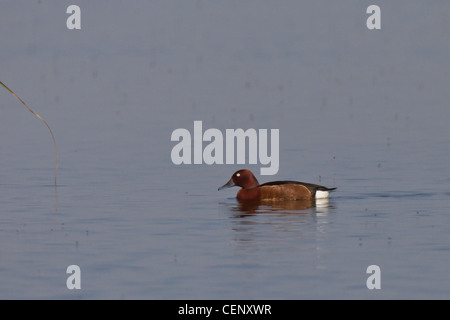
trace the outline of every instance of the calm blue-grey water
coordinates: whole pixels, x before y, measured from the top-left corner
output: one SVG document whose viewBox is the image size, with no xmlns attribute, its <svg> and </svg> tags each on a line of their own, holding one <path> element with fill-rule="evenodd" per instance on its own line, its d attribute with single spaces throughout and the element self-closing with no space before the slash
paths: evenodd
<svg viewBox="0 0 450 320">
<path fill-rule="evenodd" d="M 68 1 L 2 2 L 0 13 L 0 79 L 51 125 L 59 150 L 58 186 L 53 186 L 54 154 L 50 133 L 14 96 L 0 86 L 0 299 L 450 299 L 450 125 L 450 68 L 449 3 L 412 1 L 339 1 L 134 1 L 120 4 L 107 1 L 76 1 L 81 9 L 81 30 L 66 29 Z M 173 165 L 171 133 L 179 127 L 193 132 L 194 120 L 203 120 L 203 129 L 280 129 L 280 168 L 275 176 L 260 176 L 260 165 Z M 249 207 L 235 201 L 236 188 L 217 191 L 238 168 L 251 168 L 260 182 L 291 179 L 338 187 L 329 201 L 306 209 L 297 203 Z M 366 29 L 366 8 L 373 3 L 381 7 L 381 30 Z M 372 264 L 381 267 L 381 289 L 368 290 L 366 268 Z M 77 264 L 81 271 L 81 289 L 68 290 L 66 268 Z"/>
</svg>

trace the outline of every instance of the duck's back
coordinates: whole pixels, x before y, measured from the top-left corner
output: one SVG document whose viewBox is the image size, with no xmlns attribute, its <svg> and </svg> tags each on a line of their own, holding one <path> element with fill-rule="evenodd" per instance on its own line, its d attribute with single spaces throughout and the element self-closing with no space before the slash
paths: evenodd
<svg viewBox="0 0 450 320">
<path fill-rule="evenodd" d="M 277 181 L 269 182 L 259 185 L 261 193 L 260 199 L 281 200 L 292 200 L 309 199 L 317 197 L 327 197 L 330 191 L 331 191 L 337 188 L 329 188 L 319 185 L 310 183 L 306 183 L 297 181 L 291 181 L 288 180 L 284 181 Z"/>
</svg>

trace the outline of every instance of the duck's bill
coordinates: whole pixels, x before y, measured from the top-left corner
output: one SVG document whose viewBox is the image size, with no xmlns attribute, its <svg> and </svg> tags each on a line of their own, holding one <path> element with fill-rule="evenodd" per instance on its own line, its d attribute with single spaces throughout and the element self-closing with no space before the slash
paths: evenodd
<svg viewBox="0 0 450 320">
<path fill-rule="evenodd" d="M 229 188 L 235 186 L 235 184 L 231 178 L 227 183 L 222 186 L 218 188 L 219 191 L 223 189 Z"/>
</svg>

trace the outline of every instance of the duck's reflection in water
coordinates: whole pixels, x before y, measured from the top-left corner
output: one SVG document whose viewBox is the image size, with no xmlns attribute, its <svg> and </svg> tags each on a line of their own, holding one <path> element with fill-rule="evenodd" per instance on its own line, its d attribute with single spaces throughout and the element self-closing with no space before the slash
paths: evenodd
<svg viewBox="0 0 450 320">
<path fill-rule="evenodd" d="M 319 215 L 328 214 L 328 209 L 332 207 L 330 203 L 329 199 L 309 199 L 307 200 L 277 201 L 259 201 L 261 200 L 249 201 L 237 200 L 237 205 L 235 204 L 228 209 L 235 213 L 233 217 L 244 217 L 264 213 L 296 214 L 308 214 L 315 213 Z"/>
<path fill-rule="evenodd" d="M 334 210 L 334 205 L 327 199 L 322 199 L 283 201 L 241 201 L 234 198 L 232 202 L 227 202 L 219 203 L 220 207 L 229 218 L 231 229 L 235 231 L 235 240 L 239 241 L 242 240 L 249 241 L 266 238 L 270 238 L 274 235 L 271 231 L 281 231 L 292 232 L 302 234 L 304 233 L 311 234 L 311 231 L 317 235 L 326 233 L 327 227 L 331 218 L 329 212 Z"/>
<path fill-rule="evenodd" d="M 234 244 L 234 253 L 240 260 L 240 265 L 264 266 L 273 262 L 272 258 L 276 256 L 276 260 L 284 261 L 284 263 L 293 265 L 300 263 L 297 258 L 305 255 L 313 259 L 316 269 L 327 268 L 322 258 L 323 249 L 322 244 L 327 235 L 330 223 L 334 219 L 331 213 L 335 210 L 333 203 L 327 199 L 323 200 L 265 201 L 239 201 L 235 198 L 230 201 L 219 203 L 219 208 L 229 219 L 225 220 L 229 227 L 231 239 Z M 244 270 L 244 277 L 251 275 Z M 266 257 L 270 251 L 270 258 Z"/>
</svg>

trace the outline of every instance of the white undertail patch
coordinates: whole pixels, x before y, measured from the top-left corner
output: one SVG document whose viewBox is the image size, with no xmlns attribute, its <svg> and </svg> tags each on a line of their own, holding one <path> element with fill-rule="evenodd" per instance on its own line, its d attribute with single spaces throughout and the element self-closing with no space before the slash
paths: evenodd
<svg viewBox="0 0 450 320">
<path fill-rule="evenodd" d="M 329 197 L 330 191 L 325 191 L 317 190 L 315 196 L 316 199 L 324 199 Z"/>
</svg>

